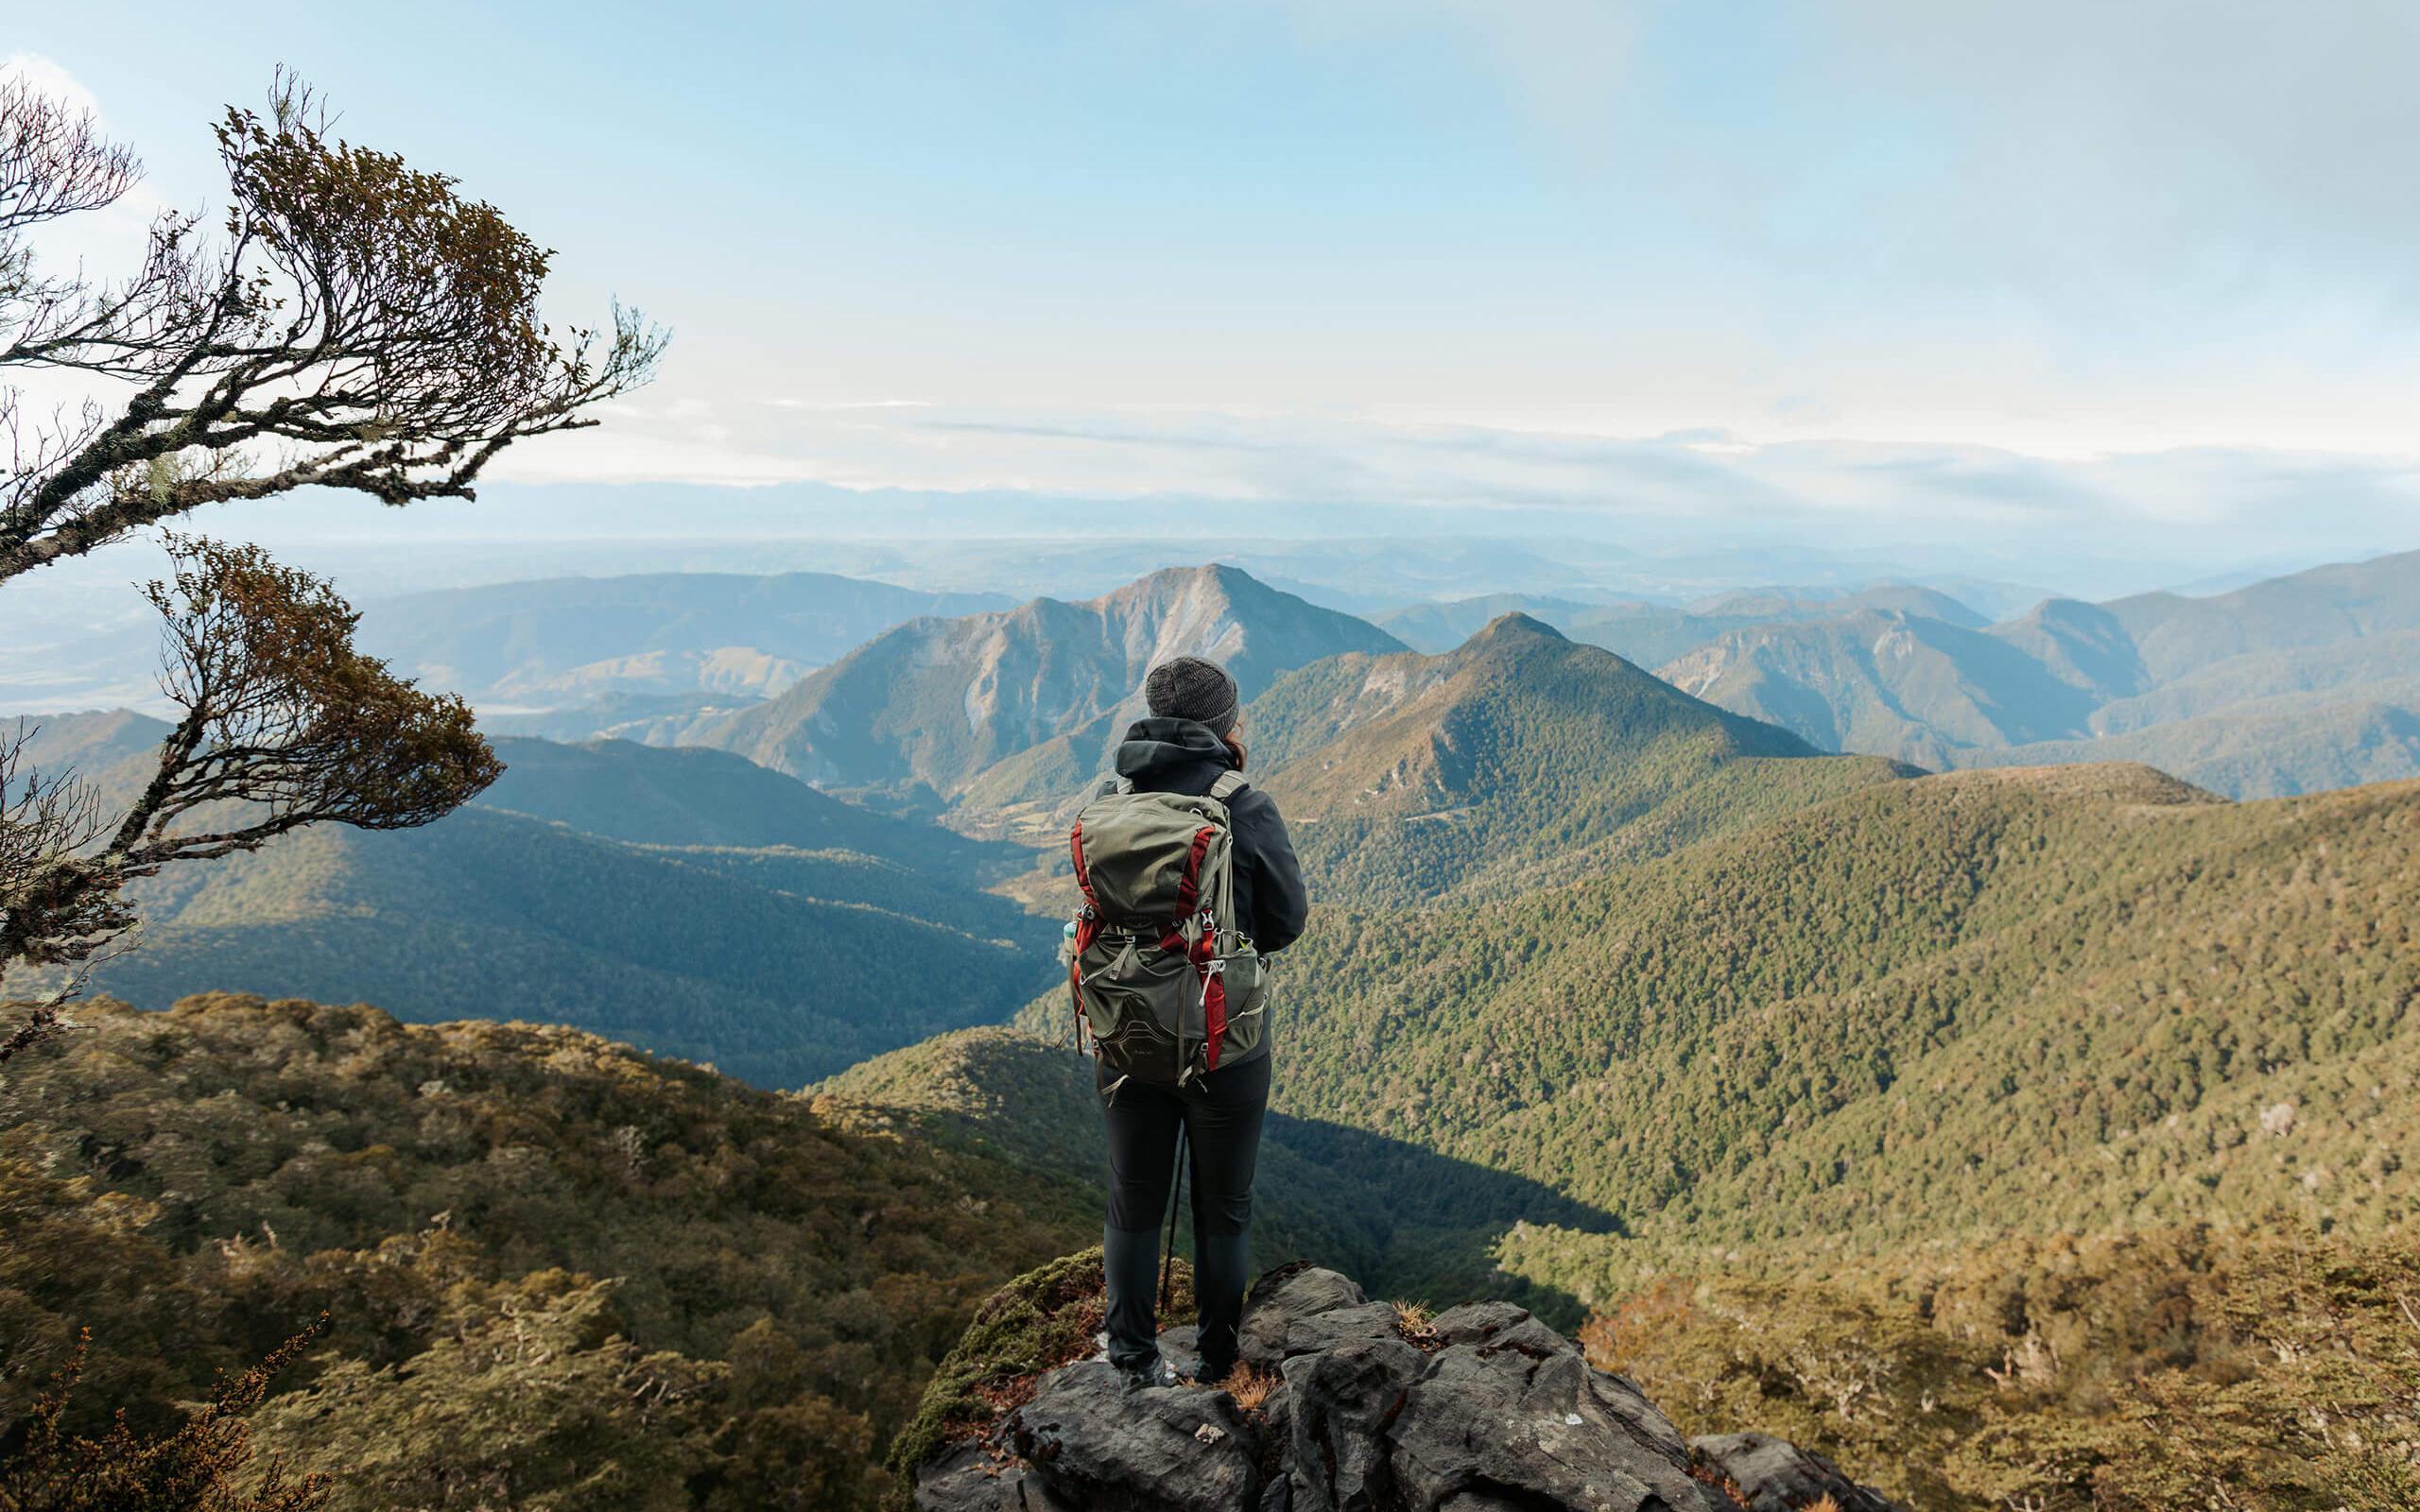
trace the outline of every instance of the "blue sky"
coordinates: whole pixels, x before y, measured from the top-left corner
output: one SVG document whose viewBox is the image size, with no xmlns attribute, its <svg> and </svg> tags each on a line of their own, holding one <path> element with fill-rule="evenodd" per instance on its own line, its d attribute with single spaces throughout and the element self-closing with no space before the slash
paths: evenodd
<svg viewBox="0 0 2420 1512">
<path fill-rule="evenodd" d="M 1725 521 L 1749 499 L 1816 532 L 1957 530 L 1981 516 L 2037 529 L 2201 526 L 2208 553 L 2420 545 L 2411 461 L 2420 343 L 2420 8 L 2406 4 L 2029 4 L 1637 5 L 1433 0 L 1012 5 L 254 5 L 239 27 L 206 8 L 152 4 L 11 5 L 0 52 L 88 98 L 150 164 L 147 204 L 206 205 L 219 187 L 205 127 L 227 101 L 254 102 L 281 60 L 323 89 L 348 135 L 454 173 L 560 254 L 553 314 L 573 321 L 618 293 L 676 331 L 666 375 L 596 432 L 515 451 L 497 472 L 518 479 L 824 480 L 857 487 L 1366 498 L 1450 512 L 1550 500 L 1601 514 Z"/>
</svg>

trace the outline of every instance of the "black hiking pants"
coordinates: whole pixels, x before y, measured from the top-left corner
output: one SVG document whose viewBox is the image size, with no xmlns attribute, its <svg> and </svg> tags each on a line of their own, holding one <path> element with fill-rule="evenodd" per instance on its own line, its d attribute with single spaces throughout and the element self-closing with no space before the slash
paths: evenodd
<svg viewBox="0 0 2420 1512">
<path fill-rule="evenodd" d="M 1157 1352 L 1156 1307 L 1161 1228 L 1167 1219 L 1180 1127 L 1185 1136 L 1194 1236 L 1194 1271 L 1203 1380 L 1221 1380 L 1235 1366 L 1237 1326 L 1249 1274 L 1251 1192 L 1271 1079 L 1271 1057 L 1267 1054 L 1204 1074 L 1180 1090 L 1128 1080 L 1109 1091 L 1115 1075 L 1097 1062 L 1097 1084 L 1103 1095 L 1110 1164 L 1110 1202 L 1104 1236 L 1108 1348 L 1111 1360 L 1123 1367 L 1150 1360 Z"/>
</svg>

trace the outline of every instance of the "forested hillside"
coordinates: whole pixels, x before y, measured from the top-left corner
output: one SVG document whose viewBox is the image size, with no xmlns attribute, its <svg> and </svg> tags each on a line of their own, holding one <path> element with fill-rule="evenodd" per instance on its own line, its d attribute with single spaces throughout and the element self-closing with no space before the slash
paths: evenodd
<svg viewBox="0 0 2420 1512">
<path fill-rule="evenodd" d="M 880 1493 L 879 1455 L 978 1298 L 1009 1276 L 1098 1235 L 1092 1203 L 1066 1183 L 902 1131 L 855 1131 L 789 1098 L 563 1028 L 476 1022 L 408 1027 L 372 1008 L 211 996 L 157 1015 L 97 1003 L 79 1013 L 86 1025 L 0 1078 L 0 1458 L 22 1432 L 33 1398 L 88 1329 L 93 1342 L 70 1425 L 95 1433 L 121 1408 L 139 1431 L 165 1425 L 223 1369 L 247 1367 L 325 1312 L 329 1322 L 253 1418 L 258 1445 L 335 1478 L 341 1512 L 409 1506 L 550 1506 L 606 1512 L 665 1507 L 867 1509 Z"/>
<path fill-rule="evenodd" d="M 302 991 L 321 1000 L 372 1002 L 413 1022 L 502 1014 L 581 1025 L 657 1051 L 711 1062 L 762 1085 L 789 1087 L 943 1029 L 998 1019 L 1051 976 L 1052 926 L 982 886 L 1028 863 L 1023 850 L 856 807 L 720 751 L 498 739 L 507 773 L 464 810 L 409 833 L 313 829 L 210 867 L 172 867 L 135 888 L 150 920 L 141 948 L 100 968 L 101 988 L 152 1008 L 197 990 Z M 31 763 L 86 774 L 107 797 L 120 800 L 152 770 L 164 722 L 123 712 L 39 718 Z"/>
<path fill-rule="evenodd" d="M 972 841 L 937 826 L 881 815 L 824 795 L 804 783 L 725 752 L 700 747 L 661 748 L 615 739 L 569 744 L 507 736 L 491 741 L 507 771 L 475 800 L 485 806 L 519 812 L 612 839 L 650 845 L 847 851 L 906 866 L 966 885 L 1015 870 L 1022 858 L 1015 847 Z"/>
<path fill-rule="evenodd" d="M 1459 1163 L 1530 1179 L 1602 1215 L 1599 1235 L 1520 1224 L 1500 1246 L 1508 1269 L 1595 1303 L 1668 1266 L 1885 1252 L 1903 1246 L 2235 1218 L 2280 1208 L 2325 1224 L 2377 1230 L 2413 1215 L 2420 1128 L 2408 1115 L 2420 1088 L 2420 952 L 2408 900 L 2420 894 L 2420 784 L 2391 784 L 2290 800 L 2230 804 L 2141 767 L 2086 766 L 1962 774 L 1882 783 L 1574 885 L 1436 911 L 1326 905 L 1280 965 L 1277 1108 L 1284 1113 L 1416 1144 Z M 1064 993 L 1053 991 L 1022 1017 L 1032 1033 L 1058 1033 Z"/>
<path fill-rule="evenodd" d="M 514 814 L 472 807 L 422 830 L 382 833 L 319 828 L 282 838 L 257 854 L 167 870 L 139 888 L 148 921 L 142 948 L 103 965 L 98 988 L 150 1008 L 204 989 L 306 993 L 324 1001 L 374 1003 L 414 1022 L 495 1016 L 570 1023 L 664 1053 L 713 1063 L 761 1086 L 793 1086 L 935 1032 L 1001 1017 L 1052 978 L 1050 926 L 970 888 L 941 888 L 921 874 L 851 856 L 678 850 L 623 845 Z"/>
<path fill-rule="evenodd" d="M 2391 784 L 2295 800 L 2229 805 L 2142 768 L 2083 767 L 1964 774 L 1888 783 L 1580 885 L 1461 913 L 1326 913 L 1288 958 L 1281 1105 L 1531 1177 L 1611 1213 L 1633 1238 L 1613 1240 L 1527 1228 L 1506 1244 L 1508 1266 L 1599 1300 L 1675 1256 L 1848 1249 L 2240 1215 L 2281 1205 L 2336 1224 L 2377 1228 L 2411 1214 L 2420 964 L 2409 900 L 2420 892 L 2420 784 Z"/>
<path fill-rule="evenodd" d="M 1904 775 L 1904 769 L 1872 758 L 1823 757 L 1783 730 L 1731 715 L 1685 696 L 1610 652 L 1568 641 L 1534 619 L 1508 614 L 1443 657 L 1409 653 L 1335 657 L 1288 675 L 1251 705 L 1246 716 L 1253 779 L 1280 803 L 1319 897 L 1388 904 L 1512 891 L 1666 852 L 1719 832 L 1766 821 L 1832 795 Z"/>
</svg>

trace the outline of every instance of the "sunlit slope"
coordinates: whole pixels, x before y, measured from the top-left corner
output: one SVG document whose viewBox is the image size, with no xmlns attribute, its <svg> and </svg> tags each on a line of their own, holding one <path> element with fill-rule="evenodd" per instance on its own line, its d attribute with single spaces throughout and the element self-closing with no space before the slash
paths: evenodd
<svg viewBox="0 0 2420 1512">
<path fill-rule="evenodd" d="M 1283 678 L 1247 714 L 1253 779 L 1277 799 L 1322 896 L 1381 903 L 1503 892 L 1659 854 L 1718 833 L 1775 818 L 1808 803 L 1905 773 L 1880 759 L 1820 756 L 1794 735 L 1695 700 L 1610 652 L 1570 641 L 1528 616 L 1506 615 L 1446 655 L 1340 656 Z"/>
<path fill-rule="evenodd" d="M 958 800 L 996 767 L 1027 758 L 981 786 L 983 806 L 1059 799 L 1076 781 L 1098 772 L 1123 722 L 1142 713 L 1139 692 L 1149 666 L 1179 653 L 1213 657 L 1231 668 L 1248 698 L 1283 672 L 1340 652 L 1396 649 L 1401 643 L 1364 622 L 1266 586 L 1236 568 L 1215 565 L 1158 572 L 1098 599 L 1069 603 L 1045 598 L 1001 612 L 912 621 L 875 638 L 765 704 L 701 726 L 686 737 L 827 786 L 930 792 Z"/>
<path fill-rule="evenodd" d="M 1557 892 L 1446 913 L 1323 911 L 1285 964 L 1279 1104 L 1532 1178 L 1604 1210 L 1639 1234 L 1710 1244 L 1882 1242 L 2234 1213 L 2285 1200 L 2367 1221 L 2411 1205 L 2415 993 L 2420 995 L 2420 784 L 2404 782 L 2300 799 L 2228 805 L 2143 767 L 2089 766 L 1964 774 L 1882 784 L 1753 831 Z M 2304 1137 L 2262 1145 L 2264 1110 L 2283 1101 Z"/>
</svg>

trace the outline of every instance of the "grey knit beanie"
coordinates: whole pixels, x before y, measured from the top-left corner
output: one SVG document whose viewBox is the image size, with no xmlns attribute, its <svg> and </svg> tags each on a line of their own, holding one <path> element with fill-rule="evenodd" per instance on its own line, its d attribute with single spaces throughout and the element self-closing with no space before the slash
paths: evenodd
<svg viewBox="0 0 2420 1512">
<path fill-rule="evenodd" d="M 1218 663 L 1189 656 L 1175 658 L 1152 667 L 1147 677 L 1145 694 L 1151 715 L 1196 720 L 1223 737 L 1234 726 L 1238 709 L 1238 688 L 1233 677 Z"/>
</svg>

